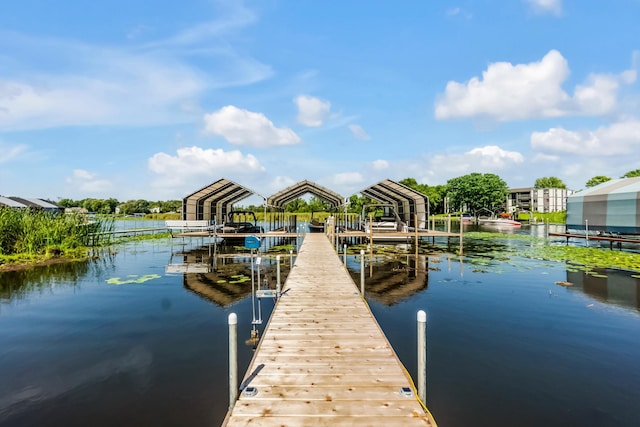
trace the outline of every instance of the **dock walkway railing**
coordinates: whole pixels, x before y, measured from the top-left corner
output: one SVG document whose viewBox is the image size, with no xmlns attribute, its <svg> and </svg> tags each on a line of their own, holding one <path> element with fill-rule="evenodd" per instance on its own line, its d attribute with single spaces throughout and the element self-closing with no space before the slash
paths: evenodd
<svg viewBox="0 0 640 427">
<path fill-rule="evenodd" d="M 195 231 L 200 232 L 206 231 L 212 229 L 211 223 L 207 220 L 165 220 L 165 226 L 169 231 L 172 234 L 176 232 L 178 233 L 193 232 Z"/>
</svg>

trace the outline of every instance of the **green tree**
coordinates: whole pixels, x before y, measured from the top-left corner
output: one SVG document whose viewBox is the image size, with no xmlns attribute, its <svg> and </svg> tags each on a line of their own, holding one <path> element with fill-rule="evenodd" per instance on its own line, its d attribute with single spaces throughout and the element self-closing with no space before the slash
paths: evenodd
<svg viewBox="0 0 640 427">
<path fill-rule="evenodd" d="M 488 174 L 473 173 L 449 180 L 446 187 L 451 206 L 455 209 L 461 210 L 465 207 L 473 213 L 477 213 L 480 209 L 487 209 L 495 212 L 497 210 L 505 204 L 509 191 L 506 183 L 498 176 L 494 174 Z"/>
<path fill-rule="evenodd" d="M 130 215 L 136 213 L 149 213 L 149 202 L 145 200 L 140 199 L 138 200 L 131 200 L 127 201 L 120 205 L 120 213 L 127 215 Z"/>
<path fill-rule="evenodd" d="M 429 186 L 426 184 L 420 184 L 413 178 L 406 178 L 398 182 L 417 191 L 428 197 L 430 208 L 430 213 L 444 213 L 444 198 L 446 195 L 446 186 L 442 185 L 433 186 Z"/>
<path fill-rule="evenodd" d="M 328 203 L 317 197 L 314 196 L 310 198 L 308 205 L 310 211 L 313 212 L 329 211 L 330 207 Z"/>
<path fill-rule="evenodd" d="M 612 179 L 612 178 L 605 176 L 600 176 L 595 176 L 590 179 L 585 183 L 586 187 L 593 187 L 600 184 L 608 181 Z"/>
<path fill-rule="evenodd" d="M 628 172 L 623 175 L 623 178 L 629 178 L 636 177 L 640 177 L 640 169 L 636 169 Z"/>
<path fill-rule="evenodd" d="M 364 205 L 371 203 L 370 199 L 362 196 L 352 195 L 349 200 L 348 212 L 360 214 Z"/>
<path fill-rule="evenodd" d="M 286 204 L 285 209 L 286 212 L 303 212 L 308 211 L 308 208 L 307 203 L 304 199 L 298 198 L 296 198 L 296 199 Z"/>
<path fill-rule="evenodd" d="M 180 200 L 170 200 L 168 201 L 160 201 L 156 204 L 161 208 L 161 212 L 176 212 L 182 205 L 182 201 Z"/>
<path fill-rule="evenodd" d="M 71 199 L 65 198 L 58 200 L 57 205 L 66 208 L 76 207 L 80 206 L 80 203 Z"/>
<path fill-rule="evenodd" d="M 544 177 L 536 179 L 534 186 L 536 188 L 558 188 L 565 189 L 566 187 L 565 183 L 560 179 L 554 176 L 549 177 Z"/>
</svg>

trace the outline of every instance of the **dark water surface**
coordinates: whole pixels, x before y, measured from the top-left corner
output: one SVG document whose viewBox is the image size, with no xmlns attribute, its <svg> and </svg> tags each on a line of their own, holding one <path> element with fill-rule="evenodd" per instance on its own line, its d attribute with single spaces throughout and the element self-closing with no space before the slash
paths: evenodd
<svg viewBox="0 0 640 427">
<path fill-rule="evenodd" d="M 238 259 L 219 258 L 216 272 L 209 272 L 207 251 L 194 252 L 167 240 L 129 244 L 99 260 L 0 274 L 0 426 L 141 426 L 211 426 L 220 425 L 228 407 L 227 315 L 234 311 L 239 317 L 240 371 L 244 373 L 252 355 L 250 336 L 252 314 L 249 257 Z M 553 263 L 510 256 L 509 260 L 493 258 L 480 264 L 452 255 L 421 256 L 416 273 L 413 259 L 379 257 L 367 284 L 367 299 L 375 315 L 409 372 L 415 377 L 416 312 L 423 308 L 428 314 L 428 404 L 440 426 L 638 426 L 640 415 L 640 281 L 627 272 L 605 272 L 607 277 L 595 277 L 566 269 L 565 263 Z M 264 259 L 262 275 L 273 286 L 275 280 L 273 260 Z M 468 242 L 468 254 L 491 252 L 486 244 Z M 355 280 L 359 282 L 359 260 L 350 256 L 347 263 Z M 274 303 L 264 299 L 261 306 L 265 324 Z M 573 281 L 573 287 L 557 286 L 556 281 Z M 283 275 L 287 271 L 288 256 L 283 256 Z M 498 248 L 508 243 L 488 243 Z"/>
</svg>

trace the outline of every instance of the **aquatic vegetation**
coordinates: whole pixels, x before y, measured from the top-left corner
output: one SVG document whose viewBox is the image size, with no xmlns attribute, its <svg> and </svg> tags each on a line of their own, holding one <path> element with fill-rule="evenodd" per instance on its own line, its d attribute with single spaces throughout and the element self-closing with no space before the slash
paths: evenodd
<svg viewBox="0 0 640 427">
<path fill-rule="evenodd" d="M 230 284 L 239 284 L 247 282 L 251 280 L 251 278 L 245 275 L 234 275 L 230 277 L 236 279 L 234 280 L 229 281 Z"/>
<path fill-rule="evenodd" d="M 597 269 L 618 269 L 636 272 L 640 272 L 640 254 L 631 252 L 617 251 L 603 248 L 576 246 L 561 244 L 549 244 L 548 239 L 527 235 L 494 233 L 484 232 L 471 232 L 466 234 L 468 251 L 467 257 L 471 256 L 470 262 L 481 265 L 489 265 L 489 260 L 498 261 L 509 264 L 509 255 L 522 256 L 532 259 L 567 263 L 567 270 L 573 272 L 584 271 L 594 277 L 607 277 L 592 270 Z M 505 245 L 499 248 L 488 251 L 481 249 L 479 253 L 473 252 L 474 245 L 482 247 L 482 241 L 501 242 L 507 242 L 511 241 L 528 242 L 528 245 Z"/>
<path fill-rule="evenodd" d="M 7 208 L 0 208 L 0 256 L 20 254 L 31 255 L 47 255 L 52 257 L 64 254 L 70 250 L 108 243 L 111 237 L 107 232 L 113 228 L 113 221 L 99 219 L 88 221 L 86 216 L 79 214 L 60 214 L 31 209 L 23 210 Z"/>
<path fill-rule="evenodd" d="M 575 268 L 586 269 L 586 270 L 610 268 L 640 272 L 640 254 L 606 249 L 563 245 L 542 245 L 531 248 L 525 252 L 529 257 L 560 262 L 566 261 Z"/>
<path fill-rule="evenodd" d="M 140 276 L 136 275 L 129 275 L 124 279 L 120 279 L 120 277 L 116 277 L 105 280 L 108 284 L 117 285 L 131 284 L 135 283 L 140 284 L 151 280 L 160 278 L 162 276 L 155 274 L 148 274 Z"/>
</svg>

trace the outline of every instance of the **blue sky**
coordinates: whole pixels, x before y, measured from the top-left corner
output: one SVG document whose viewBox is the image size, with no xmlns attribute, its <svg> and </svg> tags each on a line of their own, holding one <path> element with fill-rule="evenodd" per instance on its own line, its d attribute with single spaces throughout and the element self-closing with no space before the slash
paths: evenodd
<svg viewBox="0 0 640 427">
<path fill-rule="evenodd" d="M 224 176 L 267 196 L 306 178 L 347 196 L 385 178 L 399 180 L 409 176 L 429 185 L 445 184 L 447 180 L 470 172 L 497 173 L 512 187 L 531 186 L 538 177 L 556 175 L 575 190 L 596 174 L 617 177 L 640 166 L 640 93 L 637 74 L 640 67 L 640 0 L 487 0 L 433 1 L 189 0 L 113 0 L 88 3 L 77 0 L 25 0 L 0 4 L 0 195 L 57 198 L 177 199 Z"/>
</svg>

